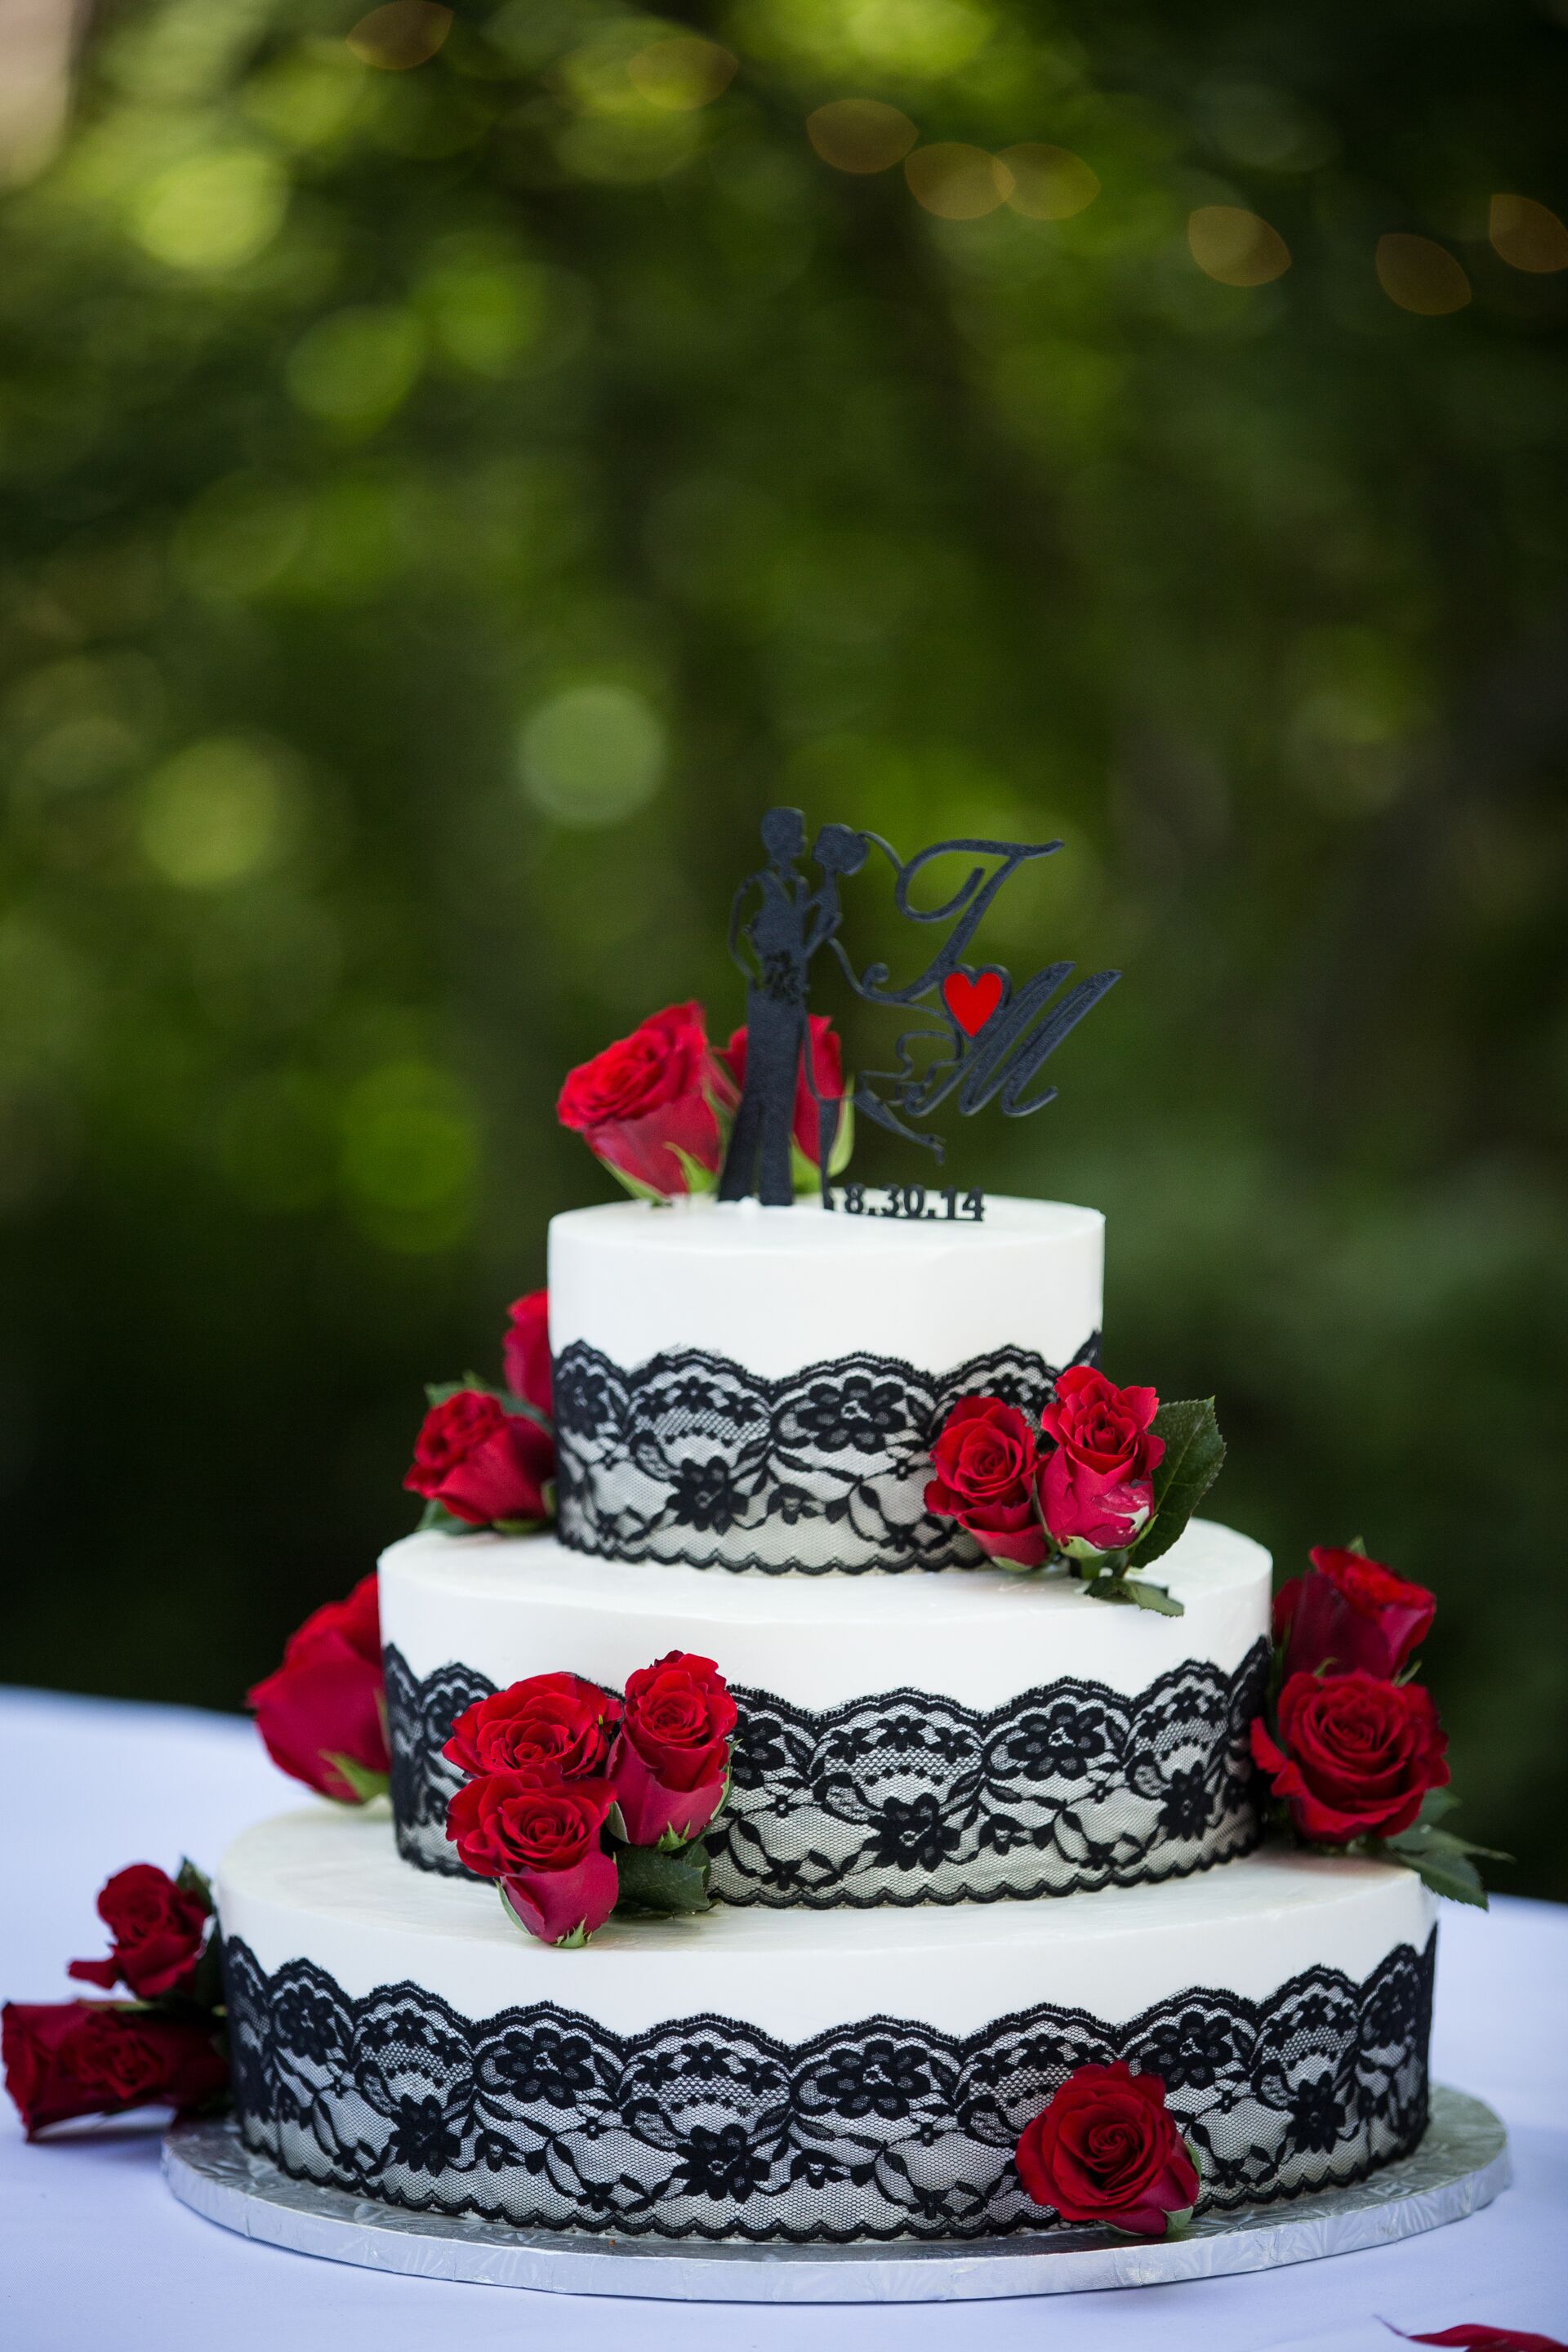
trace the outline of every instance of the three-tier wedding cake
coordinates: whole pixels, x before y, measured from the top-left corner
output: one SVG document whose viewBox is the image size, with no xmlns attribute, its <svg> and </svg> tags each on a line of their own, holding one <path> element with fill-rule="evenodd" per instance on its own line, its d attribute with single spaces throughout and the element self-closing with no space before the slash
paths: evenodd
<svg viewBox="0 0 1568 2352">
<path fill-rule="evenodd" d="M 1165 1607 L 1103 1606 L 1061 1563 L 1093 1550 L 1083 1539 L 1033 1570 L 931 1503 L 934 1444 L 966 1399 L 1041 1423 L 1065 1371 L 1099 1361 L 1103 1221 L 1093 1209 L 999 1198 L 965 1215 L 952 1195 L 881 1216 L 693 1194 L 663 1205 L 647 1197 L 557 1216 L 549 1234 L 549 1311 L 559 1513 L 552 1530 L 510 1535 L 471 1508 L 391 1546 L 379 1568 L 394 1813 L 317 1806 L 253 1828 L 224 1857 L 218 1881 L 236 2100 L 246 2141 L 295 2176 L 416 2208 L 563 2230 L 774 2241 L 977 2238 L 1053 2224 L 1015 2161 L 1020 2136 L 1076 2069 L 1118 2062 L 1157 2078 L 1198 2171 L 1204 2207 L 1225 2209 L 1349 2181 L 1414 2148 L 1424 2131 L 1434 1933 L 1428 1893 L 1399 1863 L 1264 1843 L 1266 1794 L 1251 1742 L 1270 1676 L 1270 1559 L 1255 1541 L 1196 1517 L 1159 1561 Z M 610 1919 L 588 1938 L 545 1938 L 468 1866 L 447 1828 L 466 1770 L 443 1751 L 477 1703 L 547 1675 L 619 1694 L 648 1659 L 714 1661 L 736 1708 L 726 1796 L 705 1837 L 711 1909 Z"/>
</svg>

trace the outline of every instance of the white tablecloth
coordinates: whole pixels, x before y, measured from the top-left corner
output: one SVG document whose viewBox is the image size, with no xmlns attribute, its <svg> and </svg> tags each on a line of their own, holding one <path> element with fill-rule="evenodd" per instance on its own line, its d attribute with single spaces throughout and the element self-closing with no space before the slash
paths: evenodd
<svg viewBox="0 0 1568 2352">
<path fill-rule="evenodd" d="M 959 2305 L 796 2309 L 568 2298 L 377 2274 L 248 2242 L 176 2205 L 161 2182 L 157 2128 L 137 2119 L 26 2147 L 8 2102 L 0 2123 L 0 2339 L 13 2352 L 310 2352 L 330 2344 L 404 2352 L 529 2344 L 587 2352 L 810 2352 L 852 2343 L 858 2352 L 1005 2352 L 1052 2344 L 1079 2352 L 1250 2352 L 1310 2346 L 1314 2352 L 1395 2352 L 1384 2320 L 1410 2332 L 1477 2320 L 1568 2337 L 1568 1907 L 1500 1900 L 1489 1915 L 1443 1906 L 1434 2063 L 1436 2075 L 1490 2100 L 1511 2128 L 1516 2185 L 1488 2210 L 1435 2233 L 1387 2248 L 1267 2273 L 1110 2294 Z M 252 1820 L 298 1801 L 302 1793 L 273 1769 L 246 1722 L 183 1711 L 16 1691 L 0 1694 L 0 1789 L 4 1790 L 0 1992 L 28 2001 L 68 1997 L 65 1961 L 104 1949 L 92 1898 L 111 1870 L 142 1858 L 174 1868 L 183 1853 L 210 1870 L 227 1839 Z"/>
</svg>

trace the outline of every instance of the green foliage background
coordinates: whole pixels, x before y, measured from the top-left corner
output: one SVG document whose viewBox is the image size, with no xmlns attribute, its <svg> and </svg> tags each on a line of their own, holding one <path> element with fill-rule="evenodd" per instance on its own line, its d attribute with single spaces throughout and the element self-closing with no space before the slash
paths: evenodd
<svg viewBox="0 0 1568 2352">
<path fill-rule="evenodd" d="M 1379 9 L 1031 0 L 744 0 L 645 18 L 600 0 L 468 5 L 430 63 L 384 73 L 355 58 L 331 0 L 159 0 L 102 17 L 63 156 L 0 214 L 0 772 L 8 809 L 0 940 L 0 1421 L 9 1556 L 6 1671 L 17 1679 L 234 1706 L 307 1608 L 346 1589 L 413 1513 L 398 1485 L 425 1380 L 496 1355 L 504 1301 L 542 1279 L 547 1215 L 610 1188 L 552 1112 L 562 1072 L 660 1003 L 700 993 L 721 1034 L 741 1015 L 722 924 L 771 798 L 915 842 L 973 827 L 1068 843 L 1016 889 L 991 946 L 1017 967 L 1068 953 L 1127 977 L 1054 1065 L 1062 1099 L 1028 1124 L 976 1119 L 960 1153 L 964 1181 L 1094 1201 L 1110 1213 L 1109 1364 L 1177 1395 L 1216 1390 L 1232 1450 L 1222 1509 L 1294 1565 L 1309 1542 L 1353 1536 L 1440 1594 L 1428 1667 L 1450 1722 L 1466 1829 L 1521 1857 L 1504 1885 L 1567 1895 L 1563 1447 L 1551 1411 L 1566 1325 L 1562 768 L 1568 718 L 1566 276 L 1510 269 L 1486 242 L 1491 193 L 1563 205 L 1563 12 L 1493 0 L 1390 0 Z M 850 176 L 818 159 L 805 118 L 846 95 L 901 107 L 926 140 L 1061 144 L 1090 163 L 1102 193 L 1072 220 L 935 217 L 897 170 Z M 1237 289 L 1194 268 L 1184 224 L 1214 202 L 1261 212 L 1294 257 L 1277 283 Z M 1410 316 L 1380 291 L 1373 252 L 1387 230 L 1432 236 L 1463 261 L 1474 300 L 1452 317 Z M 728 45 L 739 71 L 712 104 L 679 110 L 646 97 L 626 61 L 685 26 Z M 904 1171 L 868 1143 L 856 1172 Z"/>
</svg>

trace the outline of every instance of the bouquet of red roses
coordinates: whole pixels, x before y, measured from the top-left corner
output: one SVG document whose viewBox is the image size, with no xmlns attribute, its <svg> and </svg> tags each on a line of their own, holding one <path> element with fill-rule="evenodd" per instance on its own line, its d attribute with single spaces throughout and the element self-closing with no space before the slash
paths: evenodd
<svg viewBox="0 0 1568 2352">
<path fill-rule="evenodd" d="M 1308 1573 L 1284 1584 L 1274 1601 L 1275 1664 L 1268 1711 L 1249 1728 L 1253 1757 L 1270 1784 L 1279 1824 L 1305 1845 L 1371 1854 L 1411 1866 L 1435 1892 L 1485 1907 L 1487 1896 L 1472 1856 L 1507 1859 L 1438 1825 L 1457 1801 L 1450 1792 L 1446 1736 L 1430 1693 L 1418 1680 L 1415 1653 L 1432 1625 L 1436 1604 L 1431 1592 L 1370 1558 L 1359 1542 L 1348 1548 L 1315 1548 Z"/>
<path fill-rule="evenodd" d="M 924 1491 L 927 1511 L 956 1519 L 990 1559 L 1022 1572 L 1064 1564 L 1083 1581 L 1093 1598 L 1180 1616 L 1184 1606 L 1163 1588 L 1142 1581 L 1142 1572 L 1173 1544 L 1219 1471 L 1226 1454 L 1211 1399 L 1162 1403 L 1152 1387 L 1119 1387 L 1094 1367 L 1075 1364 L 1061 1374 L 1038 1421 L 1000 1396 L 971 1395 L 953 1404 L 931 1447 L 934 1475 Z"/>
<path fill-rule="evenodd" d="M 456 1721 L 443 1752 L 467 1777 L 447 1808 L 447 1837 L 470 1872 L 497 1881 L 508 1916 L 532 1936 L 551 1945 L 581 1945 L 613 1915 L 661 1916 L 709 1908 L 708 1864 L 701 1840 L 727 1794 L 736 1706 L 712 1660 L 675 1651 L 629 1677 L 623 1698 L 569 1671 L 533 1675 L 472 1705 Z"/>
</svg>

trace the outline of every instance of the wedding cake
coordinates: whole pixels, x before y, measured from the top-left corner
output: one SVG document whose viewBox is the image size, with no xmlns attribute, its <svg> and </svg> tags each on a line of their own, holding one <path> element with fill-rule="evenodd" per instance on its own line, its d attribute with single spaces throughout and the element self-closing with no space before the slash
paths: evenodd
<svg viewBox="0 0 1568 2352">
<path fill-rule="evenodd" d="M 1426 2127 L 1434 1928 L 1429 1892 L 1395 1843 L 1446 1771 L 1426 1696 L 1398 1676 L 1415 1621 L 1393 1643 L 1381 1678 L 1337 1636 L 1312 1673 L 1284 1654 L 1318 1601 L 1272 1622 L 1268 1553 L 1190 1509 L 1219 1459 L 1212 1413 L 1110 1383 L 1100 1365 L 1103 1218 L 1090 1207 L 844 1183 L 837 1042 L 795 995 L 784 1061 L 764 891 L 746 1033 L 714 1051 L 696 1006 L 674 1008 L 574 1076 L 561 1108 L 637 1197 L 557 1216 L 549 1230 L 548 1361 L 539 1302 L 522 1300 L 506 1384 L 437 1392 L 410 1482 L 430 1499 L 427 1526 L 388 1549 L 378 1570 L 391 1806 L 312 1806 L 252 1828 L 225 1855 L 217 1880 L 235 2100 L 245 2141 L 292 2176 L 408 2207 L 537 2229 L 765 2242 L 977 2239 L 1095 2217 L 1137 2229 L 1346 2183 L 1414 2149 Z M 1123 2117 L 1138 2187 L 1075 2202 L 1040 2118 L 1068 2130 L 1073 2087 Z M 961 964 L 967 931 L 935 976 L 961 1066 L 1003 1018 L 1011 984 Z M 1342 1624 L 1383 1633 L 1411 1586 L 1351 1553 L 1315 1577 Z M 780 1201 L 779 1067 L 794 1172 L 816 1196 Z M 853 855 L 828 842 L 822 899 Z"/>
</svg>

